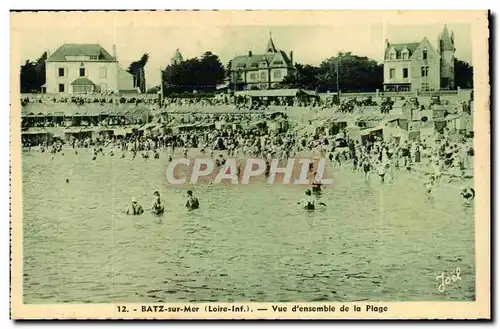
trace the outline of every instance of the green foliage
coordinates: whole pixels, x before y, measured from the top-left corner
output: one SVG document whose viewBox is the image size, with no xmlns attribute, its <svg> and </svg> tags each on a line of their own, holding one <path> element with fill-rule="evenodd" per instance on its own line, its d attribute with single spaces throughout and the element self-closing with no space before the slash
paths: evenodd
<svg viewBox="0 0 500 329">
<path fill-rule="evenodd" d="M 21 93 L 25 93 L 40 92 L 43 84 L 44 86 L 45 82 L 45 62 L 47 58 L 47 54 L 48 53 L 44 52 L 41 57 L 34 62 L 27 60 L 24 65 L 21 66 L 20 73 L 20 85 Z"/>
<path fill-rule="evenodd" d="M 149 54 L 146 53 L 142 55 L 142 57 L 137 61 L 135 61 L 130 64 L 127 70 L 127 72 L 128 72 L 133 75 L 134 83 L 134 87 L 139 87 L 142 93 L 146 92 L 146 84 L 144 67 L 146 66 L 149 59 Z"/>
<path fill-rule="evenodd" d="M 361 57 L 347 53 L 341 53 L 336 57 L 332 57 L 325 60 L 321 63 L 319 67 L 309 65 L 295 64 L 295 71 L 286 76 L 281 84 L 285 88 L 297 88 L 322 91 L 337 91 L 337 67 L 338 69 L 338 75 L 339 89 L 343 91 L 374 91 L 383 87 L 383 65 L 366 57 Z"/>
<path fill-rule="evenodd" d="M 220 61 L 218 56 L 210 52 L 206 52 L 199 58 L 192 58 L 175 65 L 169 65 L 162 72 L 162 81 L 164 85 L 164 95 L 175 93 L 191 92 L 196 91 L 199 93 L 210 92 L 216 91 L 216 86 L 224 81 L 226 75 L 226 71 Z"/>
<path fill-rule="evenodd" d="M 459 60 L 455 58 L 454 62 L 454 71 L 455 85 L 456 87 L 465 88 L 473 88 L 473 67 L 471 66 L 466 62 Z"/>
</svg>

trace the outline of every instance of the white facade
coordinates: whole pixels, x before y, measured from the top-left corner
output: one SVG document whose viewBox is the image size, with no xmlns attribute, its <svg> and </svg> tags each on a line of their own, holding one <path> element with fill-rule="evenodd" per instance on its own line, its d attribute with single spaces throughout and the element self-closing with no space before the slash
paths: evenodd
<svg viewBox="0 0 500 329">
<path fill-rule="evenodd" d="M 81 77 L 85 77 L 95 84 L 95 91 L 119 91 L 118 82 L 118 67 L 117 63 L 101 62 L 46 62 L 46 93 L 79 93 L 76 89 L 80 86 L 71 86 L 72 82 Z"/>
<path fill-rule="evenodd" d="M 98 45 L 62 45 L 46 62 L 46 77 L 45 92 L 50 93 L 79 94 L 93 92 L 103 92 L 108 91 L 117 93 L 122 90 L 133 90 L 133 76 L 120 67 L 117 60 Z"/>
</svg>

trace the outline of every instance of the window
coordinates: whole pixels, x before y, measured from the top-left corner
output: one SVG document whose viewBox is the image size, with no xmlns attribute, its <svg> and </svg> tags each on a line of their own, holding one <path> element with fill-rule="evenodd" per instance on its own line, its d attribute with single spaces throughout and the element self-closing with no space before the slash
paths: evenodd
<svg viewBox="0 0 500 329">
<path fill-rule="evenodd" d="M 281 71 L 274 71 L 273 73 L 273 77 L 276 78 L 281 78 Z"/>
<path fill-rule="evenodd" d="M 85 68 L 80 68 L 79 71 L 79 75 L 80 77 L 84 77 L 85 75 Z"/>
<path fill-rule="evenodd" d="M 423 50 L 422 55 L 423 60 L 427 60 L 427 50 Z"/>
<path fill-rule="evenodd" d="M 267 79 L 267 75 L 266 72 L 261 72 L 260 75 L 260 79 L 263 80 Z"/>
<path fill-rule="evenodd" d="M 422 66 L 421 69 L 421 75 L 422 77 L 426 77 L 428 76 L 428 72 L 429 68 L 428 66 Z"/>
<path fill-rule="evenodd" d="M 402 58 L 403 60 L 407 60 L 408 58 L 408 52 L 406 51 L 402 53 Z"/>
<path fill-rule="evenodd" d="M 251 80 L 255 80 L 256 78 L 256 74 L 254 73 L 250 73 L 249 76 L 250 81 Z"/>
<path fill-rule="evenodd" d="M 59 77 L 63 77 L 65 76 L 65 72 L 64 68 L 58 68 L 58 75 Z"/>
<path fill-rule="evenodd" d="M 285 63 L 282 61 L 276 61 L 275 60 L 274 65 L 282 65 Z"/>
<path fill-rule="evenodd" d="M 106 78 L 107 76 L 107 72 L 106 67 L 101 67 L 100 70 L 100 78 Z"/>
<path fill-rule="evenodd" d="M 63 93 L 64 91 L 65 93 L 65 85 L 63 84 L 59 84 L 59 92 Z"/>
<path fill-rule="evenodd" d="M 74 85 L 73 88 L 73 93 L 76 94 L 84 94 L 89 93 L 93 91 L 93 86 L 91 85 Z"/>
<path fill-rule="evenodd" d="M 395 78 L 395 69 L 391 68 L 389 71 L 389 78 L 391 79 Z"/>
<path fill-rule="evenodd" d="M 395 60 L 396 58 L 396 54 L 394 51 L 390 53 L 389 58 L 391 60 Z"/>
<path fill-rule="evenodd" d="M 422 83 L 421 86 L 421 90 L 426 91 L 430 90 L 429 89 L 429 84 L 427 83 Z"/>
<path fill-rule="evenodd" d="M 403 68 L 402 73 L 403 78 L 408 78 L 408 68 Z"/>
<path fill-rule="evenodd" d="M 98 56 L 96 55 L 92 55 L 91 57 L 90 55 L 90 60 L 97 60 L 98 58 Z"/>
</svg>

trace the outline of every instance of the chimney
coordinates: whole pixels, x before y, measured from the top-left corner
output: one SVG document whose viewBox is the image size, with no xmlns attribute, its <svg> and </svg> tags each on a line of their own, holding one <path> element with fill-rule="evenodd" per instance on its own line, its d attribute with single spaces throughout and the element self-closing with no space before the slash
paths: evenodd
<svg viewBox="0 0 500 329">
<path fill-rule="evenodd" d="M 385 47 L 386 49 L 389 48 L 389 44 L 390 45 L 388 40 L 386 37 L 385 42 Z"/>
<path fill-rule="evenodd" d="M 51 54 L 49 49 L 46 50 L 47 56 L 47 58 L 49 58 Z"/>
<path fill-rule="evenodd" d="M 116 46 L 114 43 L 113 46 L 112 50 L 113 56 L 115 59 L 115 60 L 117 59 Z"/>
<path fill-rule="evenodd" d="M 248 51 L 248 57 L 252 57 L 252 51 Z"/>
<path fill-rule="evenodd" d="M 292 67 L 293 65 L 293 51 L 290 51 L 290 60 Z"/>
<path fill-rule="evenodd" d="M 454 31 L 451 31 L 451 36 L 450 36 L 452 44 L 454 44 Z"/>
</svg>

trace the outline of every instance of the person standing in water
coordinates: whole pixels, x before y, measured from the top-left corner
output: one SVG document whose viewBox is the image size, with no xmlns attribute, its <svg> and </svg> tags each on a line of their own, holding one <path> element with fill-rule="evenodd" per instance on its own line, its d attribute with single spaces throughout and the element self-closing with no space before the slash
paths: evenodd
<svg viewBox="0 0 500 329">
<path fill-rule="evenodd" d="M 138 203 L 135 197 L 133 197 L 130 204 L 127 209 L 126 212 L 127 215 L 141 215 L 144 211 L 141 205 L 139 204 Z"/>
<path fill-rule="evenodd" d="M 475 197 L 475 190 L 472 188 L 466 188 L 464 187 L 461 192 L 460 194 L 463 199 L 464 200 L 466 205 L 470 205 L 474 199 Z"/>
<path fill-rule="evenodd" d="M 155 198 L 152 205 L 152 212 L 157 215 L 163 214 L 164 210 L 164 206 L 161 201 L 159 192 L 155 190 L 154 194 L 154 198 Z"/>
<path fill-rule="evenodd" d="M 312 192 L 316 193 L 320 193 L 322 190 L 322 183 L 320 177 L 318 177 L 318 173 L 316 172 L 315 171 L 311 177 L 311 184 Z"/>
<path fill-rule="evenodd" d="M 369 180 L 370 166 L 371 168 L 370 159 L 369 161 L 368 157 L 365 157 L 364 161 L 363 159 L 363 164 L 362 166 L 364 174 L 364 180 L 365 182 Z"/>
<path fill-rule="evenodd" d="M 383 183 L 384 183 L 385 180 L 386 168 L 385 164 L 381 161 L 380 162 L 378 168 L 378 174 L 380 177 L 380 182 Z"/>
<path fill-rule="evenodd" d="M 431 193 L 434 186 L 435 186 L 436 180 L 434 175 L 431 175 L 429 181 L 428 180 L 425 184 L 424 182 L 424 187 L 426 188 L 426 192 L 425 193 L 428 198 L 431 198 Z"/>
<path fill-rule="evenodd" d="M 320 205 L 325 206 L 327 205 L 321 202 L 317 202 L 317 200 L 315 196 L 313 196 L 310 189 L 309 189 L 305 191 L 306 198 L 298 202 L 298 204 L 304 208 L 306 210 L 315 210 L 316 203 L 318 203 Z"/>
<path fill-rule="evenodd" d="M 189 211 L 200 208 L 199 207 L 199 203 L 198 199 L 194 196 L 193 197 L 193 192 L 190 190 L 187 191 L 187 196 L 188 198 L 186 203 L 185 206 Z"/>
</svg>

